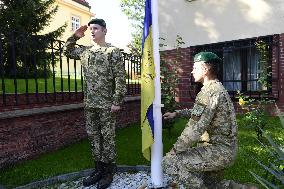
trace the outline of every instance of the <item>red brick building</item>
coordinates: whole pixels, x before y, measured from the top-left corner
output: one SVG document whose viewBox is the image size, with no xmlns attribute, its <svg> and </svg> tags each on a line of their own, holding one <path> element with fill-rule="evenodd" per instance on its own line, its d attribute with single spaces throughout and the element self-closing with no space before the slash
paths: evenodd
<svg viewBox="0 0 284 189">
<path fill-rule="evenodd" d="M 185 1 L 179 1 L 159 2 L 159 21 L 160 37 L 165 39 L 166 47 L 161 49 L 161 53 L 162 59 L 169 60 L 175 59 L 177 55 L 175 50 L 177 35 L 181 36 L 184 43 L 181 50 L 182 60 L 179 70 L 179 82 L 177 90 L 177 100 L 185 106 L 191 106 L 197 91 L 200 86 L 194 84 L 190 74 L 193 63 L 193 56 L 200 51 L 210 51 L 214 52 L 223 59 L 218 78 L 229 92 L 232 97 L 236 96 L 238 90 L 247 95 L 256 98 L 260 98 L 260 91 L 267 92 L 270 99 L 274 99 L 279 108 L 284 111 L 283 81 L 284 73 L 284 27 L 280 27 L 284 24 L 284 1 L 244 1 L 210 0 L 206 1 L 196 0 L 187 0 Z M 263 87 L 258 81 L 259 75 L 263 70 L 260 69 L 260 54 L 256 47 L 255 43 L 260 40 L 264 41 L 267 47 L 268 57 L 268 71 L 272 73 L 266 80 L 273 87 L 269 88 Z"/>
<path fill-rule="evenodd" d="M 179 71 L 179 80 L 177 97 L 177 101 L 182 103 L 185 106 L 190 106 L 198 90 L 198 86 L 194 84 L 190 74 L 193 64 L 193 56 L 200 51 L 210 51 L 214 52 L 223 58 L 223 64 L 219 74 L 219 78 L 232 96 L 234 98 L 238 89 L 247 95 L 258 98 L 261 87 L 257 81 L 257 74 L 259 73 L 258 66 L 259 56 L 256 50 L 255 44 L 256 40 L 262 40 L 266 42 L 268 46 L 269 60 L 269 67 L 270 65 L 272 74 L 268 81 L 273 87 L 267 91 L 270 99 L 274 99 L 279 108 L 284 112 L 284 90 L 283 86 L 284 70 L 284 33 L 281 34 L 277 34 L 255 38 L 236 40 L 232 41 L 200 45 L 186 48 L 182 48 L 182 56 L 183 56 Z M 162 59 L 172 60 L 176 58 L 177 54 L 176 49 L 171 50 L 162 51 Z"/>
</svg>

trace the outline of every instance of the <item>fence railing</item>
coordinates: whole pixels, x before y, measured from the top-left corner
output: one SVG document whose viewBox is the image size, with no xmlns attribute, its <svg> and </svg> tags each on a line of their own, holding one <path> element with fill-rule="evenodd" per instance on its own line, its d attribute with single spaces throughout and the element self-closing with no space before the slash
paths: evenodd
<svg viewBox="0 0 284 189">
<path fill-rule="evenodd" d="M 12 107 L 18 107 L 26 105 L 37 105 L 41 103 L 46 103 L 50 104 L 59 103 L 68 103 L 71 101 L 82 101 L 83 97 L 83 75 L 81 63 L 79 60 L 70 59 L 64 56 L 63 51 L 65 42 L 57 40 L 53 40 L 39 36 L 24 35 L 15 32 L 5 35 L 0 33 L 0 75 L 1 79 L 0 86 L 0 109 Z M 122 52 L 127 74 L 127 95 L 131 96 L 140 94 L 140 73 L 141 57 Z"/>
</svg>

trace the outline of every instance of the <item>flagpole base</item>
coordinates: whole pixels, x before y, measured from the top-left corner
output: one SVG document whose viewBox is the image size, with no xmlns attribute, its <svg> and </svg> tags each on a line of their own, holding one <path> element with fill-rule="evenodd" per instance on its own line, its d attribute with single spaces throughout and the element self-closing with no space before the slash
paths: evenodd
<svg viewBox="0 0 284 189">
<path fill-rule="evenodd" d="M 169 181 L 165 179 L 164 179 L 162 184 L 158 185 L 154 185 L 151 181 L 148 180 L 147 185 L 147 189 L 165 189 L 169 187 Z"/>
<path fill-rule="evenodd" d="M 179 184 L 173 182 L 169 182 L 169 180 L 166 181 L 162 183 L 164 184 L 160 186 L 155 186 L 151 183 L 149 182 L 151 181 L 147 181 L 147 183 L 145 183 L 136 189 L 176 189 L 180 188 L 181 189 L 186 189 L 182 186 L 177 185 Z"/>
<path fill-rule="evenodd" d="M 160 187 L 155 187 L 149 186 L 146 184 L 145 184 L 141 186 L 137 189 L 170 189 L 172 188 L 168 185 Z"/>
<path fill-rule="evenodd" d="M 174 188 L 170 186 L 158 187 L 153 187 L 155 188 L 149 187 L 147 185 L 145 186 L 141 186 L 137 189 L 176 189 L 178 188 Z"/>
</svg>

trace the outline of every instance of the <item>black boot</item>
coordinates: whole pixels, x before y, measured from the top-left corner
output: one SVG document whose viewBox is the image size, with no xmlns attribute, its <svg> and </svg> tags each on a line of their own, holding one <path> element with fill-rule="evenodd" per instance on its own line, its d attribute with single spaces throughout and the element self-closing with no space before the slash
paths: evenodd
<svg viewBox="0 0 284 189">
<path fill-rule="evenodd" d="M 98 184 L 97 189 L 104 189 L 108 188 L 111 184 L 113 180 L 113 177 L 116 171 L 116 164 L 111 163 L 105 164 L 104 162 L 104 167 L 103 174 L 102 178 L 99 180 Z"/>
<path fill-rule="evenodd" d="M 91 173 L 92 174 L 88 177 L 84 179 L 83 180 L 83 186 L 86 186 L 84 187 L 88 186 L 93 185 L 99 181 L 102 177 L 102 169 L 103 167 L 102 162 L 98 161 L 96 164 L 95 171 Z"/>
</svg>

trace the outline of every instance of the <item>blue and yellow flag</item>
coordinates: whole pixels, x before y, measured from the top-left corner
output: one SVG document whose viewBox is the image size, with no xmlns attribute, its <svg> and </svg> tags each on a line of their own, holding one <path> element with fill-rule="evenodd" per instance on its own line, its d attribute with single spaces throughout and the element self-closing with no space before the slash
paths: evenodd
<svg viewBox="0 0 284 189">
<path fill-rule="evenodd" d="M 144 29 L 143 33 L 142 50 L 143 55 L 142 57 L 141 90 L 141 119 L 142 141 L 142 151 L 143 155 L 146 159 L 150 161 L 151 150 L 151 146 L 154 141 L 154 129 L 153 108 L 153 104 L 155 92 L 154 77 L 155 79 L 155 69 L 153 57 L 152 31 L 152 23 L 151 4 L 151 0 L 146 0 L 145 5 Z"/>
</svg>

